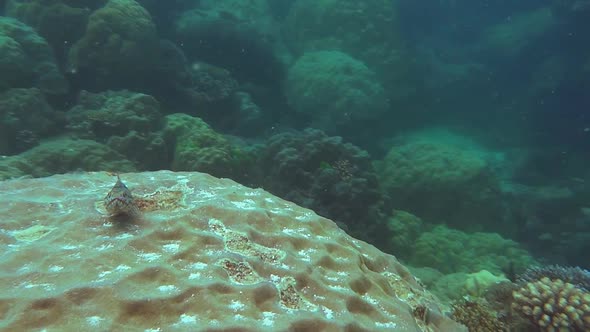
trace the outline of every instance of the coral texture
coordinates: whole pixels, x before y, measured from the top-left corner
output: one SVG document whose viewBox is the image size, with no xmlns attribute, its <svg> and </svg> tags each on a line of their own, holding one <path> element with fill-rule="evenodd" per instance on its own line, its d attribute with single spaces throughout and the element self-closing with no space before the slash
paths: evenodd
<svg viewBox="0 0 590 332">
<path fill-rule="evenodd" d="M 10 155 L 24 151 L 38 144 L 40 138 L 44 138 L 55 132 L 57 128 L 55 113 L 44 97 L 43 93 L 37 88 L 31 88 L 29 89 L 11 89 L 4 92 L 0 92 L 0 154 L 6 155 Z"/>
<path fill-rule="evenodd" d="M 27 176 L 39 177 L 52 175 L 52 174 L 83 170 L 88 171 L 107 170 L 117 172 L 122 172 L 135 171 L 136 169 L 134 165 L 122 155 L 105 145 L 91 140 L 77 139 L 61 138 L 43 141 L 37 146 L 18 155 L 10 156 L 0 159 L 0 179 L 4 179 Z"/>
<path fill-rule="evenodd" d="M 509 331 L 508 326 L 499 320 L 493 311 L 487 307 L 485 303 L 481 301 L 463 300 L 453 305 L 453 309 L 452 316 L 456 321 L 460 322 L 468 327 L 469 331 L 486 332 L 502 332 Z"/>
<path fill-rule="evenodd" d="M 30 27 L 14 19 L 0 16 L 0 52 L 2 55 L 0 58 L 0 75 L 2 79 L 0 82 L 0 91 L 10 88 L 22 88 L 39 87 L 44 93 L 59 94 L 67 91 L 68 85 L 65 79 L 58 69 L 51 49 L 45 40 L 40 36 Z"/>
<path fill-rule="evenodd" d="M 218 133 L 214 130 L 206 123 L 202 119 L 185 114 L 178 113 L 166 116 L 166 122 L 164 130 L 164 136 L 172 156 L 172 169 L 180 171 L 195 171 L 206 172 L 216 176 L 237 178 L 237 174 L 244 171 L 241 161 L 242 153 L 239 149 L 231 144 L 223 135 Z"/>
<path fill-rule="evenodd" d="M 131 85 L 129 80 L 136 75 L 143 75 L 142 71 L 149 71 L 157 57 L 159 44 L 155 26 L 149 13 L 139 4 L 133 0 L 109 0 L 105 6 L 95 11 L 90 15 L 84 36 L 74 44 L 69 53 L 69 66 L 72 72 L 87 75 L 94 78 L 96 86 L 121 86 L 123 82 L 127 82 L 127 86 Z"/>
<path fill-rule="evenodd" d="M 518 313 L 529 319 L 532 325 L 540 331 L 590 331 L 590 293 L 562 280 L 558 279 L 551 280 L 547 276 L 537 281 L 527 283 L 513 293 L 514 302 L 512 305 L 513 310 Z"/>
<path fill-rule="evenodd" d="M 509 229 L 510 225 L 505 226 L 501 223 L 503 208 L 500 198 L 499 182 L 493 170 L 493 165 L 488 159 L 487 150 L 477 146 L 456 134 L 444 134 L 426 131 L 411 138 L 407 142 L 394 145 L 378 167 L 380 178 L 383 188 L 392 199 L 392 206 L 413 213 L 427 222 L 444 222 L 451 226 L 465 230 L 480 231 L 490 229 L 496 230 L 501 226 Z"/>
<path fill-rule="evenodd" d="M 114 150 L 124 155 L 137 164 L 137 169 L 146 170 L 162 169 L 167 167 L 167 159 L 160 156 L 167 154 L 164 139 L 159 131 L 163 125 L 164 119 L 160 111 L 160 105 L 156 99 L 149 95 L 127 91 L 109 91 L 101 93 L 94 93 L 82 91 L 78 99 L 78 104 L 69 110 L 66 114 L 68 125 L 68 129 L 72 131 L 76 137 L 94 140 L 105 144 Z"/>
<path fill-rule="evenodd" d="M 380 199 L 376 177 L 367 152 L 350 143 L 345 142 L 341 137 L 329 136 L 319 130 L 307 129 L 302 132 L 287 132 L 272 136 L 260 154 L 260 182 L 264 188 L 279 196 L 311 209 L 322 215 L 335 220 L 358 238 L 369 239 L 376 244 L 378 235 L 383 236 L 389 232 L 370 216 Z"/>
<path fill-rule="evenodd" d="M 300 57 L 289 70 L 285 93 L 290 105 L 298 112 L 310 115 L 318 127 L 325 130 L 330 129 L 335 125 L 342 125 L 351 124 L 355 121 L 374 118 L 384 113 L 388 107 L 388 102 L 383 88 L 377 80 L 375 73 L 362 62 L 345 53 L 337 51 L 319 51 L 317 52 L 309 52 Z"/>
<path fill-rule="evenodd" d="M 436 268 L 445 273 L 462 272 L 471 273 L 486 269 L 493 274 L 499 274 L 512 263 L 518 268 L 532 265 L 536 261 L 517 242 L 502 237 L 496 233 L 486 233 L 482 232 L 468 233 L 438 225 L 430 231 L 423 233 L 415 242 L 412 255 L 409 261 L 413 266 L 427 266 Z"/>
<path fill-rule="evenodd" d="M 246 188 L 230 180 L 217 179 L 202 173 L 176 173 L 164 171 L 153 173 L 120 174 L 133 193 L 135 203 L 142 213 L 142 219 L 128 224 L 113 221 L 105 209 L 103 199 L 117 179 L 106 173 L 85 173 L 54 176 L 47 178 L 0 182 L 0 213 L 5 216 L 0 222 L 0 242 L 5 249 L 0 264 L 0 329 L 16 331 L 43 329 L 49 330 L 152 331 L 414 331 L 466 331 L 463 327 L 442 315 L 433 299 L 395 258 L 347 235 L 331 221 L 260 190 Z"/>
</svg>

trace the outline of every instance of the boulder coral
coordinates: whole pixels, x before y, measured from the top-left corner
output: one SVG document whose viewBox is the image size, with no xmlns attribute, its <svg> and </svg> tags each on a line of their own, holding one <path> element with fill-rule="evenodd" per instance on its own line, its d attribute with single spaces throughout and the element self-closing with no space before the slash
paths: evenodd
<svg viewBox="0 0 590 332">
<path fill-rule="evenodd" d="M 474 230 L 501 229 L 506 232 L 510 232 L 512 226 L 502 224 L 503 211 L 499 181 L 493 170 L 493 164 L 487 157 L 487 151 L 479 147 L 463 145 L 435 135 L 411 138 L 406 142 L 395 144 L 381 162 L 377 163 L 378 172 L 383 189 L 391 198 L 394 207 L 414 214 L 428 222 L 444 222 L 454 227 L 466 230 Z"/>
<path fill-rule="evenodd" d="M 14 19 L 0 16 L 0 58 L 0 76 L 2 79 L 0 82 L 0 91 L 12 88 L 28 88 L 35 87 L 41 89 L 42 92 L 48 94 L 62 94 L 66 92 L 68 88 L 68 83 L 57 67 L 54 56 L 51 49 L 44 38 L 40 36 L 30 27 L 21 22 Z"/>
<path fill-rule="evenodd" d="M 218 179 L 206 174 L 162 171 L 149 173 L 119 174 L 133 193 L 134 201 L 142 215 L 140 220 L 128 225 L 115 224 L 110 220 L 103 201 L 116 179 L 105 172 L 61 175 L 40 179 L 26 179 L 0 182 L 0 214 L 7 217 L 0 219 L 0 243 L 3 247 L 3 258 L 0 262 L 0 329 L 10 331 L 47 330 L 74 331 L 78 330 L 119 331 L 335 331 L 466 332 L 466 328 L 444 315 L 437 300 L 421 286 L 408 270 L 393 257 L 364 242 L 352 238 L 330 221 L 292 203 L 276 197 L 260 189 L 250 189 L 227 179 Z"/>
<path fill-rule="evenodd" d="M 363 239 L 369 239 L 379 247 L 384 244 L 380 240 L 387 232 L 375 216 L 381 200 L 376 176 L 371 164 L 369 154 L 355 145 L 346 142 L 340 137 L 327 135 L 320 130 L 307 129 L 301 132 L 286 132 L 272 136 L 261 150 L 258 164 L 261 172 L 259 185 L 273 193 L 317 212 L 334 220 L 353 234 Z"/>
<path fill-rule="evenodd" d="M 175 37 L 178 42 L 191 61 L 202 61 L 225 68 L 238 79 L 253 82 L 274 88 L 282 78 L 284 72 L 282 61 L 278 56 L 276 39 L 269 35 L 278 30 L 272 21 L 267 2 L 258 0 L 247 1 L 223 0 L 221 1 L 200 1 L 199 6 L 191 10 L 184 11 L 175 21 Z"/>
<path fill-rule="evenodd" d="M 284 37 L 287 44 L 297 56 L 301 55 L 307 52 L 325 50 L 336 50 L 346 53 L 363 62 L 370 68 L 376 72 L 380 82 L 390 90 L 391 96 L 400 96 L 405 94 L 408 83 L 410 69 L 414 66 L 409 59 L 405 46 L 399 34 L 400 30 L 398 15 L 397 2 L 388 0 L 296 0 L 290 9 L 284 25 Z"/>
<path fill-rule="evenodd" d="M 157 58 L 159 44 L 155 26 L 150 15 L 140 4 L 133 0 L 109 0 L 105 5 L 92 13 L 89 17 L 84 36 L 73 45 L 69 52 L 68 68 L 71 73 L 81 75 L 87 85 L 98 87 L 120 87 L 125 83 L 139 85 L 132 79 L 139 80 L 143 71 L 149 71 Z"/>
<path fill-rule="evenodd" d="M 60 65 L 64 65 L 69 48 L 84 35 L 86 25 L 88 21 L 88 18 L 92 11 L 104 5 L 107 0 L 84 0 L 80 1 L 70 0 L 8 0 L 6 6 L 6 15 L 17 19 L 33 27 L 52 46 Z"/>
<path fill-rule="evenodd" d="M 89 171 L 108 170 L 114 172 L 127 172 L 136 170 L 135 165 L 124 156 L 106 145 L 90 140 L 82 139 L 58 138 L 44 141 L 39 145 L 20 154 L 0 159 L 0 180 L 24 177 L 43 177 L 56 174 L 80 171 Z"/>
<path fill-rule="evenodd" d="M 285 93 L 289 104 L 295 111 L 308 116 L 312 119 L 316 128 L 331 131 L 340 126 L 349 126 L 360 120 L 374 119 L 387 111 L 388 107 L 388 101 L 384 89 L 376 78 L 375 73 L 362 62 L 345 53 L 338 51 L 318 51 L 306 53 L 297 60 L 288 71 L 288 76 L 285 88 Z"/>
<path fill-rule="evenodd" d="M 171 169 L 178 171 L 195 171 L 206 172 L 216 176 L 230 177 L 238 180 L 246 170 L 247 153 L 234 145 L 222 135 L 216 132 L 206 123 L 202 119 L 185 114 L 178 113 L 166 116 L 163 132 L 170 153 Z"/>
<path fill-rule="evenodd" d="M 462 272 L 469 273 L 477 272 L 485 269 L 494 274 L 500 274 L 511 265 L 518 269 L 532 265 L 536 262 L 527 251 L 520 247 L 518 243 L 511 240 L 502 238 L 499 234 L 478 232 L 474 233 L 466 233 L 439 225 L 428 231 L 421 234 L 414 244 L 412 257 L 407 261 L 414 266 L 426 266 L 435 268 L 444 273 Z"/>
<path fill-rule="evenodd" d="M 38 144 L 40 139 L 44 138 L 53 134 L 57 131 L 59 122 L 57 114 L 47 102 L 42 92 L 37 88 L 31 88 L 29 89 L 10 89 L 0 93 L 0 154 L 5 155 L 13 155 L 24 151 Z"/>
<path fill-rule="evenodd" d="M 66 113 L 67 121 L 67 128 L 75 137 L 95 140 L 105 144 L 117 151 L 136 163 L 137 169 L 146 170 L 162 169 L 168 166 L 166 158 L 161 158 L 162 155 L 166 155 L 166 145 L 160 131 L 163 127 L 164 119 L 161 113 L 160 105 L 156 99 L 149 95 L 127 91 L 109 91 L 101 93 L 94 93 L 83 91 L 79 94 L 78 103 Z"/>
</svg>

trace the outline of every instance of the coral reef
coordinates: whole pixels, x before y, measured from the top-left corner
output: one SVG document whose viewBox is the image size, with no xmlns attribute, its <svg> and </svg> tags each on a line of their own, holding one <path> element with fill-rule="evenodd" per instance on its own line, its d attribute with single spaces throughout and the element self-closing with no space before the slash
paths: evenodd
<svg viewBox="0 0 590 332">
<path fill-rule="evenodd" d="M 36 87 L 45 93 L 50 94 L 62 94 L 66 92 L 68 88 L 67 82 L 57 67 L 52 51 L 47 42 L 30 27 L 14 19 L 0 16 L 0 52 L 2 55 L 0 58 L 0 75 L 2 79 L 0 82 L 0 91 L 12 88 L 27 88 Z"/>
<path fill-rule="evenodd" d="M 122 154 L 136 163 L 137 169 L 146 170 L 160 169 L 167 167 L 167 160 L 160 157 L 167 154 L 165 142 L 162 135 L 159 131 L 163 128 L 164 119 L 158 101 L 151 96 L 140 93 L 136 93 L 128 91 L 109 91 L 101 93 L 94 93 L 82 91 L 78 98 L 78 103 L 66 113 L 68 130 L 76 137 L 93 140 L 103 143 Z"/>
<path fill-rule="evenodd" d="M 313 121 L 313 127 L 329 131 L 342 126 L 351 126 L 360 120 L 374 119 L 388 110 L 388 102 L 384 90 L 372 71 L 362 62 L 342 52 L 336 51 L 320 51 L 316 52 L 309 52 L 300 57 L 289 70 L 285 93 L 290 106 L 300 113 L 308 115 Z"/>
<path fill-rule="evenodd" d="M 466 233 L 458 230 L 450 229 L 445 226 L 437 225 L 431 230 L 420 235 L 414 245 L 413 254 L 408 262 L 414 266 L 425 266 L 434 267 L 444 273 L 460 272 L 473 273 L 484 269 L 499 275 L 510 263 L 517 267 L 529 266 L 534 264 L 535 260 L 517 243 L 511 240 L 502 238 L 498 233 Z"/>
<path fill-rule="evenodd" d="M 545 277 L 537 281 L 524 283 L 524 286 L 513 292 L 514 302 L 512 306 L 514 311 L 529 319 L 532 326 L 540 331 L 586 331 L 590 330 L 590 293 L 572 284 L 559 279 L 552 279 Z"/>
<path fill-rule="evenodd" d="M 155 26 L 149 13 L 134 0 L 109 0 L 105 5 L 92 13 L 89 17 L 84 36 L 74 43 L 68 54 L 68 66 L 71 73 L 79 76 L 85 87 L 108 89 L 129 88 L 143 84 L 139 81 L 145 72 L 149 72 L 157 59 L 159 44 Z"/>
<path fill-rule="evenodd" d="M 416 241 L 427 228 L 421 219 L 407 212 L 399 210 L 393 210 L 386 223 L 390 239 L 386 247 L 388 252 L 392 252 L 396 254 L 397 257 L 403 260 L 409 259 L 412 255 Z"/>
<path fill-rule="evenodd" d="M 163 132 L 168 148 L 171 153 L 171 166 L 174 171 L 199 171 L 222 177 L 229 177 L 233 179 L 242 179 L 248 168 L 248 152 L 234 145 L 222 135 L 214 131 L 209 125 L 199 118 L 180 113 L 166 116 L 166 123 Z"/>
<path fill-rule="evenodd" d="M 32 27 L 50 44 L 58 59 L 59 65 L 64 65 L 70 47 L 84 35 L 87 22 L 91 11 L 104 5 L 108 0 L 69 1 L 57 0 L 8 0 L 6 7 L 6 16 L 14 17 Z"/>
<path fill-rule="evenodd" d="M 409 71 L 413 66 L 405 50 L 404 43 L 399 35 L 398 13 L 394 2 L 385 0 L 364 1 L 346 0 L 297 0 L 290 9 L 284 24 L 285 38 L 287 45 L 298 55 L 313 51 L 331 50 L 346 53 L 363 62 L 376 73 L 380 83 L 388 88 L 391 98 L 405 96 L 408 92 Z"/>
<path fill-rule="evenodd" d="M 91 140 L 60 138 L 45 140 L 41 144 L 18 155 L 11 156 L 0 159 L 0 179 L 6 179 L 30 176 L 35 177 L 41 177 L 70 172 L 81 171 L 94 171 L 107 170 L 117 172 L 127 172 L 136 170 L 136 166 L 124 156 L 105 145 Z"/>
<path fill-rule="evenodd" d="M 487 151 L 468 142 L 454 134 L 442 134 L 427 131 L 410 138 L 405 142 L 395 144 L 377 166 L 379 177 L 384 190 L 392 199 L 391 205 L 414 214 L 428 222 L 445 223 L 455 228 L 478 231 L 492 229 L 510 234 L 515 226 L 503 222 L 504 210 L 499 187 L 500 183 L 487 156 Z"/>
<path fill-rule="evenodd" d="M 344 142 L 341 137 L 331 137 L 318 130 L 307 129 L 302 132 L 287 132 L 272 136 L 261 150 L 258 164 L 262 173 L 259 177 L 261 186 L 271 192 L 317 212 L 334 220 L 357 237 L 370 240 L 377 246 L 383 246 L 386 242 L 387 233 L 374 214 L 381 200 L 375 175 L 367 152 L 349 143 Z"/>
<path fill-rule="evenodd" d="M 518 280 L 520 283 L 533 282 L 538 281 L 544 278 L 549 278 L 550 280 L 554 280 L 558 279 L 571 284 L 586 291 L 590 291 L 590 271 L 577 267 L 573 267 L 554 265 L 550 265 L 546 266 L 537 266 L 531 267 L 518 276 Z"/>
<path fill-rule="evenodd" d="M 486 304 L 480 301 L 463 300 L 454 304 L 451 317 L 456 321 L 466 326 L 470 331 L 485 332 L 506 332 L 510 331 L 507 325 L 498 319 L 493 310 L 489 309 Z"/>
<path fill-rule="evenodd" d="M 104 172 L 57 175 L 48 178 L 0 181 L 0 214 L 10 217 L 0 220 L 0 243 L 5 248 L 0 266 L 0 329 L 18 331 L 42 329 L 53 330 L 164 330 L 317 331 L 420 331 L 461 332 L 467 330 L 441 313 L 437 302 L 394 257 L 348 235 L 329 220 L 258 189 L 246 188 L 228 179 L 217 179 L 205 174 L 161 172 L 120 174 L 134 194 L 135 201 L 143 215 L 141 223 L 125 226 L 111 223 L 102 198 L 111 189 L 114 177 Z"/>
<path fill-rule="evenodd" d="M 282 61 L 279 57 L 274 40 L 270 35 L 276 28 L 268 29 L 274 23 L 267 21 L 268 6 L 266 1 L 241 1 L 226 0 L 222 1 L 205 1 L 197 8 L 183 12 L 175 22 L 175 38 L 180 41 L 183 50 L 191 61 L 202 61 L 228 69 L 238 79 L 247 80 L 266 85 L 279 83 L 282 79 L 283 69 Z"/>
<path fill-rule="evenodd" d="M 40 139 L 56 133 L 59 121 L 59 116 L 46 101 L 42 92 L 37 88 L 31 88 L 29 89 L 10 89 L 0 93 L 0 154 L 5 155 L 13 155 L 24 151 L 37 145 Z"/>
</svg>

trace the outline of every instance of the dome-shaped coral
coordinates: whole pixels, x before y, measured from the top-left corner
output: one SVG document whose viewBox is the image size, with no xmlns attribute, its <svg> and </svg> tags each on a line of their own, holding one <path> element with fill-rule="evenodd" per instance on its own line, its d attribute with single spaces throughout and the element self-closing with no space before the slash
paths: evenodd
<svg viewBox="0 0 590 332">
<path fill-rule="evenodd" d="M 301 57 L 289 70 L 286 88 L 286 94 L 289 104 L 298 112 L 310 115 L 318 127 L 328 131 L 332 126 L 344 125 L 360 119 L 374 118 L 387 110 L 388 104 L 383 88 L 377 80 L 374 73 L 362 62 L 345 53 L 337 51 L 321 51 L 307 53 Z"/>
</svg>

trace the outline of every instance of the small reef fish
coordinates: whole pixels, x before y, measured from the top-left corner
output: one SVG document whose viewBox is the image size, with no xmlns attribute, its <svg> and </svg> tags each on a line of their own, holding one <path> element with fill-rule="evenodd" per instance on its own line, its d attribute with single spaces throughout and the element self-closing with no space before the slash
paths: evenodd
<svg viewBox="0 0 590 332">
<path fill-rule="evenodd" d="M 119 175 L 117 175 L 117 181 L 113 187 L 109 192 L 104 199 L 104 206 L 110 217 L 121 216 L 135 217 L 139 215 L 139 209 L 131 192 L 125 184 L 120 179 Z"/>
</svg>

